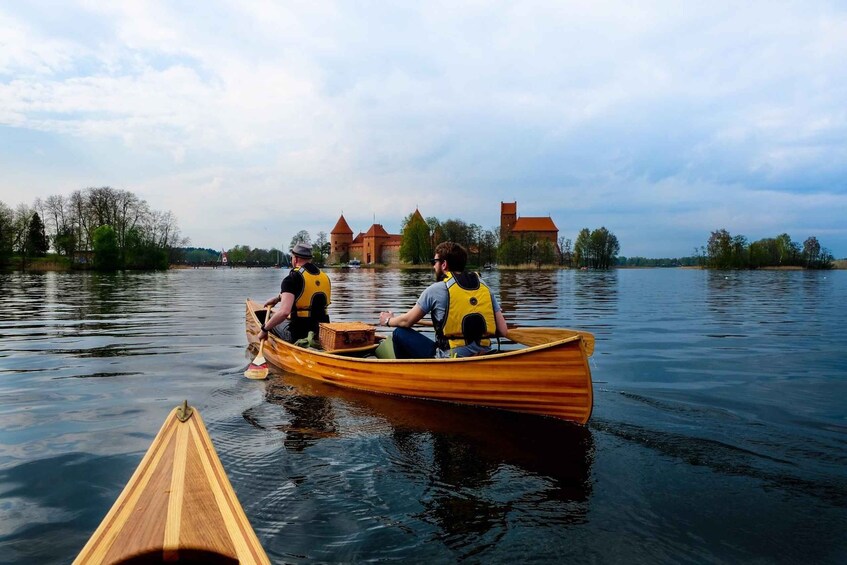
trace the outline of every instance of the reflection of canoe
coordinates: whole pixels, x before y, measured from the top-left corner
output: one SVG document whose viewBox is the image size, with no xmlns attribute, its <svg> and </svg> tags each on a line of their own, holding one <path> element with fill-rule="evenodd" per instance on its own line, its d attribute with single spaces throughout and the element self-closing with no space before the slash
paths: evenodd
<svg viewBox="0 0 847 565">
<path fill-rule="evenodd" d="M 587 422 L 592 412 L 593 396 L 589 365 L 582 337 L 578 334 L 534 347 L 477 357 L 460 359 L 429 359 L 399 360 L 346 357 L 292 345 L 271 334 L 264 348 L 264 355 L 269 362 L 286 370 L 333 384 L 369 391 L 497 408 L 551 416 L 583 424 Z M 249 343 L 256 344 L 265 312 L 262 305 L 248 299 L 246 305 L 246 331 Z"/>
<path fill-rule="evenodd" d="M 369 432 L 374 428 L 372 417 L 380 419 L 391 427 L 393 436 L 423 433 L 455 445 L 454 453 L 462 453 L 490 466 L 493 474 L 504 464 L 516 466 L 531 473 L 549 477 L 568 492 L 559 493 L 572 501 L 586 500 L 592 489 L 589 479 L 594 441 L 589 427 L 571 425 L 566 421 L 498 410 L 444 403 L 437 404 L 423 400 L 403 398 L 333 386 L 291 373 L 284 379 L 272 379 L 265 385 L 265 401 L 280 406 L 286 411 L 283 425 L 274 424 L 274 428 L 286 433 L 285 447 L 301 445 L 337 435 L 338 427 L 347 426 L 346 435 L 359 432 L 349 420 L 340 425 L 335 419 L 335 412 L 344 413 L 355 405 L 357 414 L 367 411 L 366 416 L 358 419 Z M 431 449 L 431 442 L 411 442 L 409 449 Z M 464 479 L 464 473 L 457 471 L 451 475 L 458 480 Z M 425 460 L 427 455 L 409 457 L 409 460 Z M 339 410 L 334 407 L 340 403 L 347 406 Z M 551 441 L 557 448 L 550 450 Z"/>
<path fill-rule="evenodd" d="M 218 458 L 199 413 L 186 404 L 171 412 L 133 475 L 113 506 L 73 563 L 270 563 L 247 519 Z"/>
</svg>

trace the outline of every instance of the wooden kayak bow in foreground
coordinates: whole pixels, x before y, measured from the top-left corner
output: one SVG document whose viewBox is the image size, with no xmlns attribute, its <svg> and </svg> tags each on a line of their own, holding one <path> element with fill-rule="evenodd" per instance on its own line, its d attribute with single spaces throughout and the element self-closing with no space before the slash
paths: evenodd
<svg viewBox="0 0 847 565">
<path fill-rule="evenodd" d="M 172 410 L 135 472 L 108 513 L 75 560 L 73 564 L 159 563 L 221 563 L 266 564 L 270 563 L 236 496 L 213 446 L 200 414 L 186 403 Z"/>
</svg>

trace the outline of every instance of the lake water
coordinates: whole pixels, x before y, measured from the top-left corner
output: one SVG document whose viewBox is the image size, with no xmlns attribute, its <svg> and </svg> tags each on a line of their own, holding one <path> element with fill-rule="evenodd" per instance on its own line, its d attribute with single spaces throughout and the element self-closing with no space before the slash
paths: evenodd
<svg viewBox="0 0 847 565">
<path fill-rule="evenodd" d="M 595 385 L 595 413 L 586 428 L 541 417 L 346 391 L 273 369 L 268 381 L 249 381 L 242 374 L 251 356 L 245 346 L 244 299 L 266 300 L 277 292 L 283 271 L 206 269 L 140 274 L 0 273 L 0 563 L 67 563 L 75 556 L 118 495 L 170 410 L 186 398 L 200 410 L 227 472 L 262 543 L 275 563 L 362 561 L 507 563 L 511 562 L 636 563 L 847 563 L 847 272 L 718 272 L 680 269 L 597 272 L 485 272 L 485 278 L 499 295 L 510 323 L 574 327 L 594 332 L 598 341 L 591 365 Z M 429 280 L 429 271 L 333 270 L 333 319 L 375 321 L 380 309 L 406 310 Z"/>
</svg>

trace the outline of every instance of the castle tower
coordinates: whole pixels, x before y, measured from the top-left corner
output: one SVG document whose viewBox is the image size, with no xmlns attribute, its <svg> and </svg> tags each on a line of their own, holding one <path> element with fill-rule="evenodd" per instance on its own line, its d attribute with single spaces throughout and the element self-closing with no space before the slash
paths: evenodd
<svg viewBox="0 0 847 565">
<path fill-rule="evenodd" d="M 353 239 L 353 232 L 342 214 L 335 226 L 331 231 L 330 236 L 330 240 L 331 248 L 329 260 L 329 264 L 346 263 L 349 259 L 349 249 Z"/>
<path fill-rule="evenodd" d="M 501 201 L 500 235 L 501 239 L 501 242 L 506 240 L 512 232 L 512 230 L 517 220 L 517 202 L 507 203 Z"/>
</svg>

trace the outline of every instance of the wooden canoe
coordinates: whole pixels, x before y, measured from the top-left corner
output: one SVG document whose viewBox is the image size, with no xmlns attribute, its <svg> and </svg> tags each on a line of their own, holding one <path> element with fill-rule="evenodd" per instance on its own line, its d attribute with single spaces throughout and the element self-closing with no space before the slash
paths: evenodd
<svg viewBox="0 0 847 565">
<path fill-rule="evenodd" d="M 270 563 L 238 500 L 212 444 L 200 414 L 186 403 L 171 412 L 133 475 L 104 519 L 75 560 L 73 564 L 156 563 L 221 563 L 266 564 Z"/>
<path fill-rule="evenodd" d="M 350 357 L 299 347 L 284 341 L 271 334 L 263 350 L 266 359 L 273 365 L 298 374 L 333 384 L 367 391 L 481 406 L 555 417 L 582 424 L 589 420 L 593 406 L 592 382 L 584 338 L 579 332 L 572 332 L 565 337 L 523 349 L 470 358 L 400 360 Z M 246 331 L 249 344 L 257 346 L 261 323 L 266 313 L 261 304 L 248 299 L 246 303 Z"/>
</svg>

